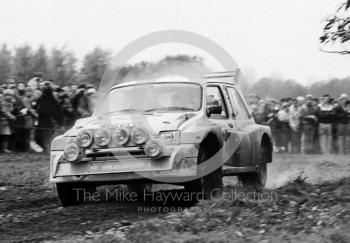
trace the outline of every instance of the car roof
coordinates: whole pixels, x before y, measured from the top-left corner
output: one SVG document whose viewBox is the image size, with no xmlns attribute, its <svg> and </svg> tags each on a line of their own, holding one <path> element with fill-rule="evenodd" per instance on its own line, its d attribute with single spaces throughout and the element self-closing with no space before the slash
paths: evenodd
<svg viewBox="0 0 350 243">
<path fill-rule="evenodd" d="M 161 77 L 157 79 L 146 79 L 136 80 L 125 82 L 114 86 L 110 89 L 115 89 L 115 88 L 127 86 L 147 84 L 164 83 L 183 83 L 204 85 L 212 83 L 220 83 L 230 85 L 235 85 L 237 82 L 237 75 L 238 71 L 234 72 L 236 73 L 230 72 L 220 72 L 207 74 L 200 77 L 196 76 L 197 77 L 190 77 L 190 78 L 182 76 L 176 75 L 169 75 Z"/>
</svg>

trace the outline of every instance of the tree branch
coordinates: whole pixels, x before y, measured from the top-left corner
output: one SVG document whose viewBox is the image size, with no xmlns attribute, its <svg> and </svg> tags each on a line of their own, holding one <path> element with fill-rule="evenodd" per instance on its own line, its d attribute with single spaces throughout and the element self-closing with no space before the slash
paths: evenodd
<svg viewBox="0 0 350 243">
<path fill-rule="evenodd" d="M 325 50 L 321 48 L 319 50 L 322 52 L 326 53 L 337 54 L 341 54 L 343 55 L 350 54 L 350 50 L 336 51 Z"/>
</svg>

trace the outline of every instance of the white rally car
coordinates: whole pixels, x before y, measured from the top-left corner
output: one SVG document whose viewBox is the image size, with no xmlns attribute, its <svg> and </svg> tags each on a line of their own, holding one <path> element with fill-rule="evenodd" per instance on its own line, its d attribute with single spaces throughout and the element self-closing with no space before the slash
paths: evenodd
<svg viewBox="0 0 350 243">
<path fill-rule="evenodd" d="M 243 184 L 258 189 L 263 188 L 266 181 L 267 163 L 272 161 L 272 143 L 270 127 L 256 124 L 241 93 L 236 84 L 237 72 L 225 72 L 223 73 L 213 73 L 197 79 L 189 80 L 171 79 L 151 80 L 123 83 L 111 88 L 98 110 L 90 117 L 77 120 L 74 127 L 52 141 L 50 161 L 50 182 L 55 183 L 59 199 L 64 206 L 76 204 L 82 201 L 82 197 L 76 194 L 80 188 L 93 193 L 97 186 L 106 184 L 153 183 L 168 183 L 182 185 L 189 191 L 203 191 L 207 193 L 222 186 L 222 177 L 226 175 L 238 175 Z"/>
</svg>

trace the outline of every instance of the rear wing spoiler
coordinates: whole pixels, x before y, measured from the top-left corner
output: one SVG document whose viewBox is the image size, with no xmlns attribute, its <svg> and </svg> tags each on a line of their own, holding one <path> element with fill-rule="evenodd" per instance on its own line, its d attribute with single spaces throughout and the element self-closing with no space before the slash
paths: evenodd
<svg viewBox="0 0 350 243">
<path fill-rule="evenodd" d="M 216 72 L 209 73 L 204 75 L 204 78 L 211 79 L 225 79 L 229 80 L 235 84 L 239 84 L 240 69 L 236 69 L 235 71 Z"/>
</svg>

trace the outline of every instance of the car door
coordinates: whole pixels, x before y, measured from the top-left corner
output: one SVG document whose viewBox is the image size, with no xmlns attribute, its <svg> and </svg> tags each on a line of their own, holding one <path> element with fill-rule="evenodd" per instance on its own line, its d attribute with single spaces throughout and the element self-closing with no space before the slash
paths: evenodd
<svg viewBox="0 0 350 243">
<path fill-rule="evenodd" d="M 223 157 L 225 161 L 231 159 L 233 152 L 234 147 L 236 143 L 237 138 L 234 136 L 227 136 L 229 135 L 228 131 L 234 127 L 234 125 L 229 113 L 230 113 L 229 107 L 227 104 L 227 98 L 226 100 L 223 87 L 219 84 L 209 84 L 206 88 L 206 103 L 207 107 L 213 103 L 218 104 L 222 106 L 222 110 L 221 114 L 213 114 L 208 117 L 213 124 L 221 127 L 224 141 L 223 146 Z"/>
<path fill-rule="evenodd" d="M 254 122 L 252 119 L 248 109 L 240 94 L 237 89 L 232 86 L 225 86 L 225 92 L 228 100 L 229 106 L 232 112 L 230 113 L 232 119 L 233 127 L 230 131 L 232 133 L 238 135 L 239 141 L 239 148 L 234 158 L 233 164 L 239 166 L 244 166 L 253 165 L 251 157 L 252 152 L 251 135 L 253 131 L 254 127 L 253 128 Z"/>
</svg>

